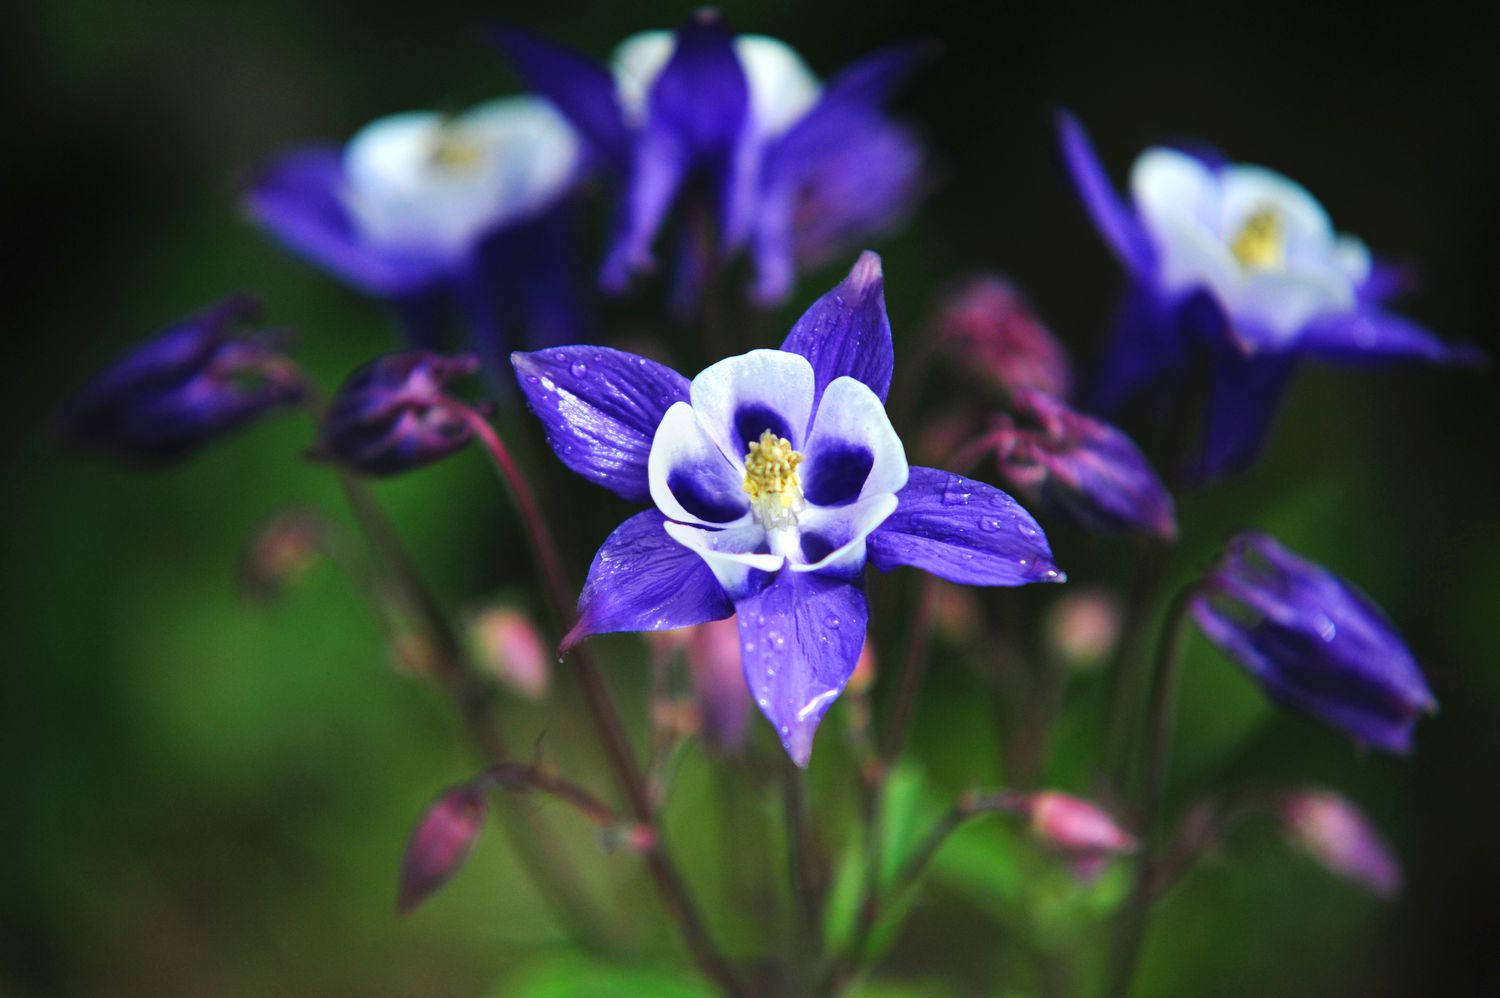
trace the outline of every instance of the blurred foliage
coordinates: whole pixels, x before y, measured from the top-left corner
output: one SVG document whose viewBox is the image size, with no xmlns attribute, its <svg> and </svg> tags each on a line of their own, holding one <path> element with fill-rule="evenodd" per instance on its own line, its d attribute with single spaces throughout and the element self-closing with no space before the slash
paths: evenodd
<svg viewBox="0 0 1500 998">
<path fill-rule="evenodd" d="M 589 953 L 569 941 L 489 828 L 463 874 L 411 918 L 393 917 L 396 864 L 410 827 L 437 790 L 470 774 L 472 763 L 447 703 L 394 665 L 369 612 L 333 565 L 321 565 L 274 605 L 250 603 L 234 587 L 236 559 L 259 523 L 293 502 L 345 518 L 332 477 L 300 458 L 311 432 L 296 416 L 263 424 L 170 475 L 140 477 L 65 459 L 44 440 L 46 413 L 122 347 L 235 286 L 263 292 L 273 320 L 297 327 L 305 363 L 327 386 L 394 339 L 389 316 L 269 246 L 236 216 L 235 185 L 261 159 L 300 140 L 342 136 L 379 113 L 416 106 L 457 106 L 515 86 L 475 30 L 488 17 L 512 18 L 600 56 L 632 30 L 674 22 L 682 4 L 351 3 L 28 0 L 7 6 L 4 102 L 10 142 L 0 194 L 13 254 L 5 276 L 3 603 L 6 615 L 0 985 L 4 994 L 497 994 L 527 996 L 701 994 L 632 856 L 600 851 L 594 832 L 543 806 L 587 884 L 620 912 L 609 944 Z M 1296 5 L 1077 8 L 784 2 L 724 4 L 739 27 L 787 38 L 824 74 L 885 40 L 932 33 L 947 54 L 903 105 L 940 152 L 943 183 L 907 231 L 883 243 L 900 367 L 942 285 L 970 267 L 1009 270 L 1080 357 L 1095 346 L 1119 281 L 1055 165 L 1048 112 L 1066 103 L 1090 125 L 1116 178 L 1146 141 L 1190 133 L 1300 178 L 1374 248 L 1419 260 L 1427 284 L 1408 309 L 1435 328 L 1497 348 L 1488 297 L 1496 269 L 1500 127 L 1486 44 L 1466 5 L 1342 13 Z M 1421 727 L 1413 759 L 1362 758 L 1324 728 L 1277 712 L 1200 638 L 1188 641 L 1169 798 L 1177 808 L 1204 787 L 1330 783 L 1360 801 L 1390 831 L 1409 867 L 1409 892 L 1392 908 L 1379 907 L 1284 848 L 1268 827 L 1250 825 L 1163 904 L 1145 959 L 1142 994 L 1480 993 L 1500 989 L 1491 777 L 1500 761 L 1500 542 L 1497 396 L 1491 378 L 1413 371 L 1304 374 L 1256 471 L 1184 501 L 1178 580 L 1206 562 L 1230 529 L 1252 523 L 1361 584 L 1401 625 L 1428 671 L 1444 712 Z M 863 996 L 1028 993 L 1089 980 L 1100 956 L 1088 929 L 1121 882 L 1079 888 L 1000 817 L 970 823 L 950 841 Z M 687 752 L 668 802 L 668 833 L 716 931 L 737 958 L 789 949 L 776 745 L 758 719 L 753 753 L 735 764 Z M 525 597 L 528 561 L 504 499 L 476 452 L 377 489 L 441 599 L 458 609 L 500 592 Z M 939 645 L 917 717 L 900 828 L 920 829 L 967 785 L 1005 780 L 1005 725 L 967 648 Z M 555 510 L 575 574 L 626 507 L 562 474 L 526 418 L 502 419 Z M 612 791 L 565 669 L 549 705 L 505 704 L 514 745 L 534 744 L 579 782 Z M 853 766 L 839 708 L 831 713 L 809 776 L 813 809 L 837 870 L 860 865 Z M 1048 782 L 1085 792 L 1102 712 L 1102 678 L 1079 675 L 1054 738 Z M 884 667 L 874 698 L 883 707 L 893 689 L 916 589 L 900 575 L 872 583 L 873 633 Z M 1126 589 L 1136 582 L 1137 548 L 1048 528 L 1069 575 Z M 703 359 L 689 332 L 661 324 L 658 293 L 604 312 L 617 336 L 673 343 L 685 370 Z M 641 642 L 627 636 L 599 642 L 623 709 L 643 737 L 647 668 Z M 1010 619 L 1036 620 L 1051 593 L 1002 593 Z M 783 317 L 793 316 L 834 279 L 810 275 Z M 951 389 L 935 371 L 921 388 L 929 412 Z"/>
</svg>

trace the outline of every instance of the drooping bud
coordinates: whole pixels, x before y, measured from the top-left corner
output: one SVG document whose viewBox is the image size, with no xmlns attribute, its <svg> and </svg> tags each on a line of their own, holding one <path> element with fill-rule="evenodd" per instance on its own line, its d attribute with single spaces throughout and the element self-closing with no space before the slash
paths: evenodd
<svg viewBox="0 0 1500 998">
<path fill-rule="evenodd" d="M 472 437 L 471 427 L 454 401 L 446 393 L 450 383 L 475 372 L 479 361 L 471 355 L 448 357 L 425 351 L 412 351 L 379 357 L 352 373 L 334 398 L 324 418 L 315 456 L 368 475 L 389 476 L 412 470 L 440 460 L 465 446 Z"/>
<path fill-rule="evenodd" d="M 63 446 L 141 467 L 164 467 L 188 458 L 204 446 L 272 410 L 300 402 L 306 387 L 296 367 L 279 351 L 275 335 L 251 336 L 247 327 L 261 312 L 257 299 L 238 294 L 189 317 L 129 353 L 95 379 L 60 411 L 54 429 Z"/>
<path fill-rule="evenodd" d="M 1061 792 L 1048 790 L 1030 795 L 1023 800 L 1022 811 L 1030 819 L 1030 829 L 1035 838 L 1050 849 L 1072 856 L 1085 855 L 1110 855 L 1135 850 L 1137 843 L 1135 837 L 1123 829 L 1109 813 L 1091 802 Z"/>
<path fill-rule="evenodd" d="M 525 613 L 510 607 L 493 607 L 475 614 L 470 623 L 470 635 L 478 663 L 492 676 L 508 688 L 531 700 L 540 700 L 546 696 L 550 682 L 550 653 L 535 624 Z"/>
<path fill-rule="evenodd" d="M 1249 531 L 1232 539 L 1223 557 L 1202 582 L 1190 608 L 1196 622 L 1209 639 L 1252 676 L 1274 702 L 1312 716 L 1346 733 L 1360 743 L 1399 753 L 1410 751 L 1412 731 L 1419 716 L 1436 711 L 1437 704 L 1414 658 L 1386 616 L 1359 591 L 1325 569 L 1299 557 L 1264 534 Z"/>
<path fill-rule="evenodd" d="M 1285 831 L 1290 841 L 1330 871 L 1383 898 L 1393 897 L 1401 888 L 1402 874 L 1399 862 L 1389 844 L 1361 810 L 1341 795 L 1327 790 L 1307 790 L 1286 796 L 1280 809 Z"/>
<path fill-rule="evenodd" d="M 400 874 L 397 910 L 399 914 L 407 914 L 449 880 L 466 859 L 481 830 L 487 811 L 487 796 L 482 784 L 463 784 L 443 792 L 428 809 L 413 832 L 403 857 Z"/>
<path fill-rule="evenodd" d="M 1100 665 L 1116 646 L 1121 626 L 1121 612 L 1118 600 L 1108 591 L 1101 589 L 1082 589 L 1069 592 L 1057 598 L 1048 611 L 1044 625 L 1047 644 L 1060 661 L 1071 668 L 1087 669 Z"/>
<path fill-rule="evenodd" d="M 251 540 L 242 557 L 239 574 L 241 585 L 245 592 L 257 599 L 270 600 L 279 596 L 325 555 L 328 542 L 326 521 L 314 511 L 303 508 L 292 508 L 277 514 L 264 524 Z"/>
<path fill-rule="evenodd" d="M 700 709 L 701 729 L 710 742 L 721 751 L 734 752 L 743 745 L 748 729 L 751 704 L 742 664 L 737 618 L 730 618 L 698 625 L 688 629 L 685 652 Z"/>
<path fill-rule="evenodd" d="M 931 323 L 938 342 L 964 369 L 980 375 L 1010 395 L 1024 390 L 1037 390 L 1063 399 L 1072 395 L 1073 379 L 1067 354 L 1033 310 L 1025 295 L 1010 281 L 998 275 L 985 274 L 968 281 L 948 296 Z"/>
<path fill-rule="evenodd" d="M 1138 447 L 1125 434 L 1106 423 L 1072 410 L 1062 401 L 1039 391 L 1020 391 L 1013 396 L 1014 417 L 1002 415 L 993 436 L 1000 470 L 1012 486 L 1036 503 L 1068 516 L 1084 529 L 1100 533 L 1143 533 L 1165 538 L 1175 537 L 1177 531 L 1173 499 Z"/>
</svg>

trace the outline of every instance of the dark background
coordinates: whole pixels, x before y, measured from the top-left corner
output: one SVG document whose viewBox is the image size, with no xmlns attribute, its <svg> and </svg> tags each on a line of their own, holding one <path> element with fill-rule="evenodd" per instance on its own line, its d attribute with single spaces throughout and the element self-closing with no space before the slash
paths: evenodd
<svg viewBox="0 0 1500 998">
<path fill-rule="evenodd" d="M 408 827 L 434 791 L 469 772 L 455 725 L 438 697 L 393 670 L 364 609 L 331 569 L 272 607 L 251 606 L 234 590 L 234 561 L 253 526 L 290 501 L 340 513 L 328 474 L 299 460 L 309 430 L 294 417 L 265 424 L 170 475 L 143 478 L 69 460 L 49 449 L 42 429 L 54 405 L 124 346 L 236 286 L 262 291 L 274 321 L 299 327 L 306 364 L 328 384 L 393 339 L 387 315 L 267 244 L 238 217 L 235 194 L 247 170 L 291 143 L 346 136 L 374 116 L 418 106 L 458 107 L 517 87 L 476 27 L 503 16 L 601 57 L 633 30 L 673 25 L 686 7 L 664 3 L 359 3 L 25 1 L 3 14 L 3 341 L 5 686 L 0 698 L 0 994 L 687 993 L 665 938 L 649 929 L 617 972 L 561 943 L 492 835 L 447 893 L 405 922 L 390 915 L 394 867 Z M 975 267 L 1009 271 L 1081 358 L 1096 345 L 1120 279 L 1059 171 L 1049 114 L 1063 104 L 1083 118 L 1117 181 L 1148 142 L 1190 135 L 1298 178 L 1377 253 L 1417 261 L 1425 282 L 1403 311 L 1447 336 L 1498 349 L 1492 298 L 1500 262 L 1500 90 L 1494 79 L 1495 20 L 1466 5 L 964 5 L 828 1 L 724 4 L 738 28 L 787 39 L 823 77 L 880 43 L 923 33 L 941 39 L 945 56 L 900 105 L 937 151 L 940 185 L 906 230 L 882 242 L 900 365 L 944 281 Z M 1408 760 L 1360 756 L 1325 729 L 1274 712 L 1198 638 L 1190 642 L 1172 791 L 1179 802 L 1208 781 L 1330 783 L 1360 801 L 1390 833 L 1408 866 L 1409 890 L 1387 908 L 1288 854 L 1267 827 L 1251 828 L 1164 905 L 1147 956 L 1142 994 L 1500 994 L 1496 779 L 1500 764 L 1500 527 L 1495 436 L 1500 410 L 1492 376 L 1408 369 L 1378 373 L 1308 370 L 1296 383 L 1259 467 L 1183 502 L 1185 573 L 1237 525 L 1259 525 L 1365 587 L 1402 627 L 1443 705 Z M 475 454 L 379 489 L 442 596 L 457 606 L 502 592 L 525 602 L 526 563 L 507 509 Z M 956 868 L 917 913 L 869 993 L 968 994 L 995 988 L 994 931 Z M 671 809 L 690 867 L 722 932 L 754 953 L 758 929 L 724 882 L 711 761 L 689 762 Z M 963 736 L 974 681 L 958 662 L 938 662 L 917 722 L 916 749 L 940 795 L 1001 771 Z M 575 573 L 625 509 L 541 463 L 561 515 Z M 567 683 L 551 709 L 517 708 L 523 728 L 603 787 Z M 1129 580 L 1132 546 L 1090 542 L 1048 527 L 1073 579 Z M 656 916 L 628 857 L 588 860 L 587 872 L 652 923 Z M 814 784 L 831 815 L 849 778 L 832 748 L 813 763 Z M 616 683 L 639 716 L 638 646 L 621 641 Z M 786 320 L 833 281 L 846 262 L 802 281 Z M 893 614 L 875 627 L 885 658 L 895 660 L 903 622 Z M 1062 739 L 1056 775 L 1078 772 L 1081 739 Z M 633 334 L 677 335 L 642 311 L 625 313 Z M 537 454 L 530 424 L 507 418 L 506 430 Z"/>
</svg>

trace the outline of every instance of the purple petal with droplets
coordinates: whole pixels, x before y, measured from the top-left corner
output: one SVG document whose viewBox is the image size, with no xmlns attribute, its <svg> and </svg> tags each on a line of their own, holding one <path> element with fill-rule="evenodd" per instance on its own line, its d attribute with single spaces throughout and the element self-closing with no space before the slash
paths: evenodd
<svg viewBox="0 0 1500 998">
<path fill-rule="evenodd" d="M 814 407 L 830 383 L 842 376 L 852 377 L 868 386 L 883 403 L 888 395 L 894 364 L 891 329 L 884 301 L 881 261 L 877 254 L 866 250 L 839 285 L 816 301 L 796 323 L 782 345 L 781 350 L 802 354 L 812 364 L 816 378 Z"/>
</svg>

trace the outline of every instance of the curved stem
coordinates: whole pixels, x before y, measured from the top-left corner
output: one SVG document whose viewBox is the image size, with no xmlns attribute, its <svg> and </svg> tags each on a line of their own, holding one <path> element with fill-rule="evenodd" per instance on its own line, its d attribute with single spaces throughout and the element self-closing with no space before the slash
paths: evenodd
<svg viewBox="0 0 1500 998">
<path fill-rule="evenodd" d="M 1108 994 L 1121 998 L 1129 992 L 1144 941 L 1153 898 L 1156 866 L 1154 835 L 1164 792 L 1180 653 L 1187 613 L 1194 591 L 1194 586 L 1187 586 L 1175 596 L 1162 627 L 1149 695 L 1144 748 L 1145 774 L 1137 820 L 1142 847 L 1131 892 L 1119 921 L 1112 954 Z"/>
<path fill-rule="evenodd" d="M 1166 580 L 1173 546 L 1163 543 L 1149 543 L 1126 608 L 1121 637 L 1109 672 L 1113 685 L 1102 758 L 1102 775 L 1107 796 L 1115 797 L 1123 793 L 1129 780 L 1129 759 L 1126 751 L 1133 733 L 1132 720 L 1137 722 L 1147 655 L 1148 628 L 1153 612 L 1157 609 Z"/>
<path fill-rule="evenodd" d="M 784 793 L 789 871 L 793 896 L 797 905 L 800 924 L 796 950 L 801 966 L 810 966 L 820 958 L 823 946 L 822 941 L 819 878 L 816 867 L 815 844 L 807 818 L 806 790 L 803 771 L 788 759 L 784 760 Z"/>
<path fill-rule="evenodd" d="M 939 596 L 938 582 L 930 576 L 923 576 L 921 583 L 921 592 L 906 651 L 906 658 L 901 683 L 891 721 L 882 743 L 881 758 L 886 768 L 892 765 L 904 746 L 925 674 L 932 629 Z"/>
<path fill-rule="evenodd" d="M 588 650 L 580 644 L 570 650 L 585 693 L 586 701 L 610 763 L 634 819 L 654 832 L 652 846 L 644 851 L 647 867 L 666 907 L 703 973 L 728 995 L 749 995 L 726 960 L 718 951 L 695 904 L 675 866 L 665 852 L 655 828 L 650 793 L 625 732 L 624 726 Z M 560 557 L 550 529 L 532 490 L 498 434 L 481 413 L 454 401 L 452 410 L 463 418 L 487 451 L 523 522 L 554 616 L 565 631 L 573 625 L 576 615 Z"/>
</svg>

